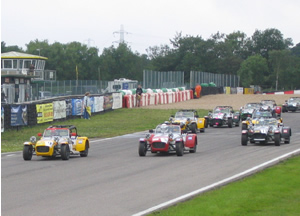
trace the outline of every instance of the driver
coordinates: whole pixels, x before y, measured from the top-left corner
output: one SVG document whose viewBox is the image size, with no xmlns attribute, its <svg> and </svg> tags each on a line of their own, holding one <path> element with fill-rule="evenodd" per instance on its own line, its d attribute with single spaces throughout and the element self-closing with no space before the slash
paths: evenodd
<svg viewBox="0 0 300 216">
<path fill-rule="evenodd" d="M 162 124 L 161 129 L 162 133 L 167 133 L 169 129 L 169 126 L 165 124 Z"/>
</svg>

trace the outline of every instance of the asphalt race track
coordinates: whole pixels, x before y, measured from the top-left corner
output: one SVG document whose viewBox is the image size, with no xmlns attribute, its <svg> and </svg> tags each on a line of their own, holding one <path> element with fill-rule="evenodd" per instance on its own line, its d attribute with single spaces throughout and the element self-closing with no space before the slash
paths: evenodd
<svg viewBox="0 0 300 216">
<path fill-rule="evenodd" d="M 241 127 L 231 128 L 207 128 L 205 133 L 198 134 L 198 147 L 196 153 L 187 153 L 182 157 L 178 157 L 174 154 L 168 155 L 159 155 L 148 152 L 146 157 L 138 157 L 138 139 L 145 136 L 146 131 L 103 140 L 92 140 L 88 158 L 82 158 L 78 156 L 72 157 L 67 161 L 63 161 L 59 158 L 51 159 L 33 156 L 32 161 L 24 161 L 21 152 L 2 154 L 1 160 L 2 164 L 2 173 L 1 177 L 2 183 L 2 215 L 18 216 L 79 215 L 100 216 L 121 215 L 133 215 L 153 207 L 230 177 L 287 153 L 300 149 L 300 125 L 296 119 L 300 119 L 300 113 L 283 113 L 283 119 L 284 125 L 292 127 L 291 144 L 282 144 L 278 148 L 274 144 L 262 145 L 248 143 L 248 146 L 241 146 Z"/>
</svg>

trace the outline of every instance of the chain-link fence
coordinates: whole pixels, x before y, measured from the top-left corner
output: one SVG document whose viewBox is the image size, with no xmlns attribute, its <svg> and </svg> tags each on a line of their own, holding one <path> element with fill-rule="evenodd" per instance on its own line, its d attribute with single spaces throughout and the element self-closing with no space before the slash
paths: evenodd
<svg viewBox="0 0 300 216">
<path fill-rule="evenodd" d="M 181 87 L 185 86 L 184 81 L 184 72 L 175 71 L 165 72 L 152 71 L 144 70 L 143 73 L 143 88 L 159 89 L 162 88 L 170 88 Z"/>
<path fill-rule="evenodd" d="M 90 92 L 92 94 L 99 94 L 103 93 L 105 88 L 107 88 L 108 82 L 109 81 L 89 80 L 64 80 L 62 81 L 43 81 L 32 83 L 32 100 L 45 99 L 51 97 L 61 96 L 74 95 L 82 95 L 86 92 Z"/>
<path fill-rule="evenodd" d="M 190 74 L 190 86 L 191 88 L 195 86 L 196 86 L 197 82 L 198 84 L 205 83 L 210 84 L 208 83 L 213 83 L 218 87 L 226 87 L 224 86 L 231 87 L 239 87 L 239 83 L 240 81 L 239 76 L 235 75 L 221 74 L 216 74 L 207 72 L 203 72 L 191 71 Z"/>
</svg>

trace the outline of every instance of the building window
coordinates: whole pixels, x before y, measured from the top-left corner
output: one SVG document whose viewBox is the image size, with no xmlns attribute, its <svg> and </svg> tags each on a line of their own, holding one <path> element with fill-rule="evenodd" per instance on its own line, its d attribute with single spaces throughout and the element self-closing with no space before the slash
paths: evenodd
<svg viewBox="0 0 300 216">
<path fill-rule="evenodd" d="M 13 60 L 13 68 L 16 69 L 17 69 L 17 60 L 15 60 L 17 59 Z"/>
<path fill-rule="evenodd" d="M 11 69 L 12 67 L 12 60 L 4 60 L 4 68 Z"/>
</svg>

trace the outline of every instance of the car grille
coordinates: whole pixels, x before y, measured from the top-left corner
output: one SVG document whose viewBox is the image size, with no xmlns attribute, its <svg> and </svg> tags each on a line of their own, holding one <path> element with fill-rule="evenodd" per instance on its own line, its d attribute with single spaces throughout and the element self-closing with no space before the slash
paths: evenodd
<svg viewBox="0 0 300 216">
<path fill-rule="evenodd" d="M 166 143 L 160 142 L 156 142 L 152 143 L 153 148 L 160 149 L 166 148 L 165 147 Z"/>
<path fill-rule="evenodd" d="M 213 119 L 212 121 L 213 125 L 217 124 L 217 122 L 219 126 L 220 125 L 222 124 L 222 119 Z"/>
<path fill-rule="evenodd" d="M 37 148 L 37 152 L 49 152 L 49 147 L 47 146 L 38 146 Z"/>
<path fill-rule="evenodd" d="M 266 138 L 266 134 L 256 133 L 257 134 L 253 134 L 252 138 L 255 139 L 265 139 Z"/>
</svg>

